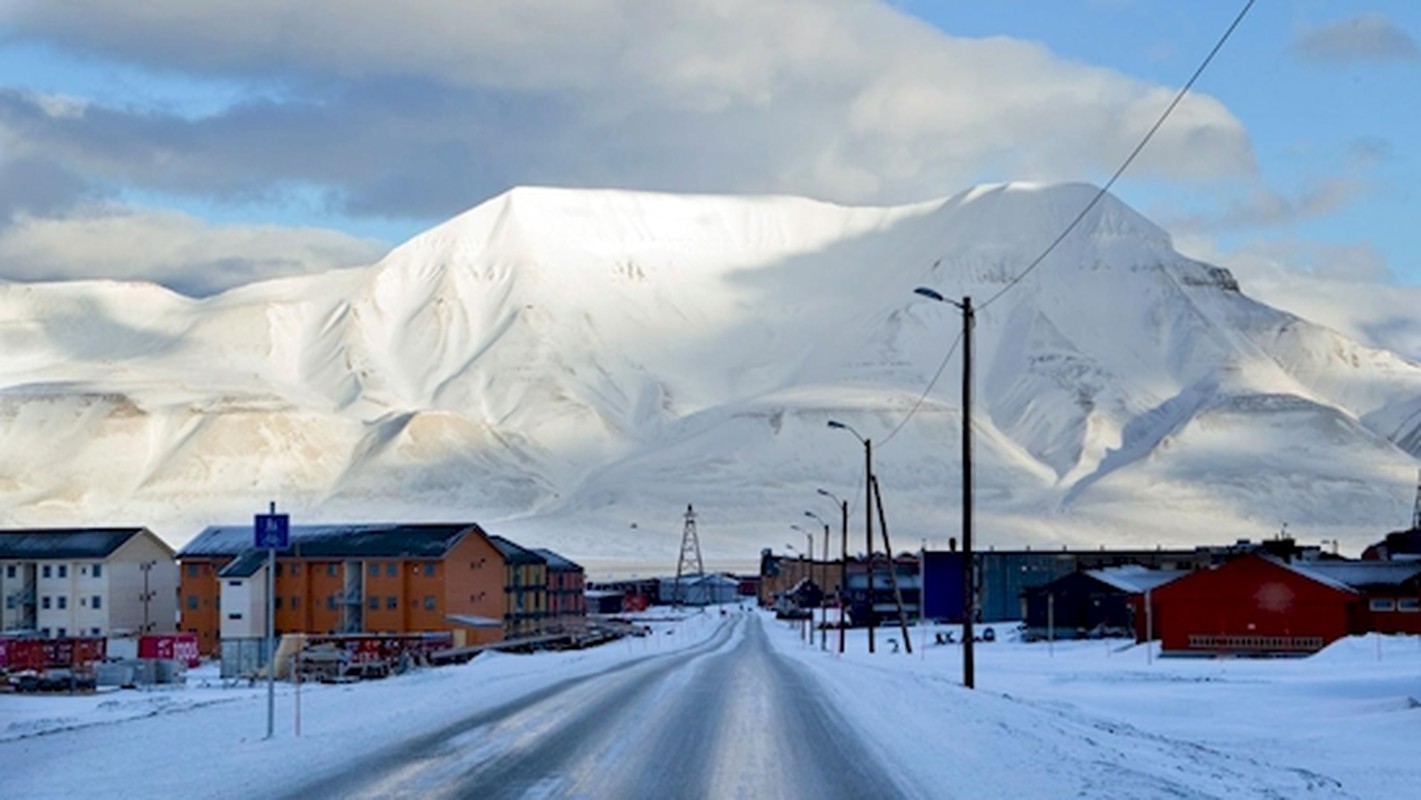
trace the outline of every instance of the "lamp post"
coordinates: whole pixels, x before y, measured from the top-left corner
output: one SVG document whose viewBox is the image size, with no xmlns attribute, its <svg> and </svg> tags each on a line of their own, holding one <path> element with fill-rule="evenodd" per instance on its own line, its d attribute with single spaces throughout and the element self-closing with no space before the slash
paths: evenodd
<svg viewBox="0 0 1421 800">
<path fill-rule="evenodd" d="M 963 638 L 963 681 L 966 688 L 975 688 L 974 638 L 973 631 L 976 609 L 975 569 L 972 540 L 972 510 L 971 395 L 972 333 L 975 319 L 970 297 L 964 296 L 961 303 L 947 299 L 937 291 L 924 287 L 915 288 L 915 294 L 939 302 L 947 303 L 958 308 L 963 313 L 963 333 L 964 359 L 962 381 L 962 513 L 964 609 Z"/>
<path fill-rule="evenodd" d="M 796 524 L 791 524 L 789 528 L 804 534 L 806 538 L 806 550 L 801 552 L 801 557 L 807 559 L 804 570 L 805 577 L 811 582 L 813 581 L 812 571 L 813 561 L 813 534 Z M 807 642 L 812 643 L 812 622 L 813 618 L 812 609 L 810 609 L 810 616 L 807 622 L 802 625 L 803 637 Z M 786 545 L 789 549 L 793 550 L 792 546 Z"/>
<path fill-rule="evenodd" d="M 828 523 L 812 511 L 804 511 L 806 517 L 812 518 L 819 522 L 823 528 L 822 550 L 823 566 L 820 570 L 820 579 L 818 583 L 821 593 L 821 601 L 820 606 L 821 610 L 820 639 L 821 650 L 827 650 L 827 608 L 822 599 L 827 596 L 827 577 L 826 572 L 829 561 L 829 535 L 830 527 Z"/>
<path fill-rule="evenodd" d="M 817 493 L 830 499 L 841 509 L 841 550 L 839 583 L 836 593 L 836 600 L 840 610 L 838 651 L 841 655 L 845 649 L 844 608 L 844 600 L 847 589 L 847 553 L 848 531 L 848 504 L 823 488 L 818 488 Z"/>
<path fill-rule="evenodd" d="M 831 428 L 845 430 L 849 432 L 863 444 L 865 453 L 865 508 L 866 530 L 867 623 L 868 635 L 868 649 L 870 653 L 875 653 L 875 628 L 873 572 L 874 563 L 873 552 L 873 514 L 872 489 L 873 481 L 871 440 L 864 438 L 850 426 L 835 420 L 829 420 L 826 425 Z"/>
</svg>

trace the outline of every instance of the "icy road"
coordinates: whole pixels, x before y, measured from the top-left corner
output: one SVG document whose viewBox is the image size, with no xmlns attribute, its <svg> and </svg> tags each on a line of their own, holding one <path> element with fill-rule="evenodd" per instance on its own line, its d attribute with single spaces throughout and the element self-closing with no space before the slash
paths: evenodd
<svg viewBox="0 0 1421 800">
<path fill-rule="evenodd" d="M 832 706 L 814 679 L 769 645 L 759 616 L 730 615 L 709 640 L 689 650 L 649 657 L 556 685 L 536 695 L 473 716 L 397 746 L 340 775 L 302 787 L 292 797 L 628 798 L 632 797 L 861 798 L 897 795 L 891 775 Z"/>
</svg>

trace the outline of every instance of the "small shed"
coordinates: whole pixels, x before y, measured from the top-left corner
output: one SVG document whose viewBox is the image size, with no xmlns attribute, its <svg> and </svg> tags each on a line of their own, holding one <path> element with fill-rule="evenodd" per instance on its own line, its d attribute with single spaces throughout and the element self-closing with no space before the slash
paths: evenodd
<svg viewBox="0 0 1421 800">
<path fill-rule="evenodd" d="M 1254 553 L 1233 559 L 1218 566 L 1197 570 L 1152 591 L 1154 629 L 1161 642 L 1161 653 L 1169 655 L 1310 655 L 1349 633 L 1351 621 L 1362 598 L 1358 591 L 1343 582 L 1268 554 Z"/>
<path fill-rule="evenodd" d="M 1030 639 L 1052 638 L 1061 639 L 1133 635 L 1142 642 L 1147 636 L 1143 599 L 1145 593 L 1185 575 L 1186 571 L 1153 569 L 1138 565 L 1123 566 L 1073 572 L 1041 586 L 1031 587 L 1022 592 L 1026 627 L 1025 636 Z"/>
</svg>

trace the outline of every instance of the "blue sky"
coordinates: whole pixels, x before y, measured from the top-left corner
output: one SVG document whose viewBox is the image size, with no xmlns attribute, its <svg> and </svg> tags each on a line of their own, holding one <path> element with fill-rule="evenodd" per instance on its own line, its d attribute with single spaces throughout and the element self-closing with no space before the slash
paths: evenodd
<svg viewBox="0 0 1421 800">
<path fill-rule="evenodd" d="M 806 0 L 654 3 L 638 0 L 456 4 L 317 0 L 305 3 L 160 0 L 143 3 L 0 1 L 0 279 L 35 280 L 104 277 L 154 280 L 196 295 L 260 278 L 371 262 L 392 245 L 515 185 L 605 186 L 672 191 L 799 194 L 844 203 L 894 203 L 948 196 L 983 180 L 1104 180 L 1242 7 L 1242 2 L 1115 0 L 841 3 Z M 1421 6 L 1411 2 L 1337 3 L 1318 0 L 1260 0 L 1178 112 L 1115 193 L 1171 231 L 1188 252 L 1233 266 L 1262 263 L 1306 277 L 1421 286 L 1415 243 L 1421 98 Z"/>
</svg>

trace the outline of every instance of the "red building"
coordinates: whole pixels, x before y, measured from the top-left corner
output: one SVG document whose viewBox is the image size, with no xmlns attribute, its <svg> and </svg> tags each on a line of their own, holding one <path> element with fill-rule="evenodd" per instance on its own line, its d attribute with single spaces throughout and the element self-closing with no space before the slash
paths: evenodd
<svg viewBox="0 0 1421 800">
<path fill-rule="evenodd" d="M 547 565 L 546 577 L 547 616 L 551 626 L 581 625 L 587 613 L 585 572 L 582 566 L 547 548 L 535 548 L 534 551 L 544 559 Z"/>
<path fill-rule="evenodd" d="M 1361 593 L 1361 601 L 1353 613 L 1351 633 L 1421 634 L 1421 561 L 1407 561 L 1327 561 L 1307 564 L 1302 569 L 1345 584 Z"/>
<path fill-rule="evenodd" d="M 1211 655 L 1230 654 L 1264 655 L 1277 654 L 1303 655 L 1313 653 L 1339 638 L 1359 630 L 1364 599 L 1360 592 L 1342 581 L 1267 554 L 1255 553 L 1199 570 L 1152 590 L 1153 627 L 1163 653 Z"/>
</svg>

